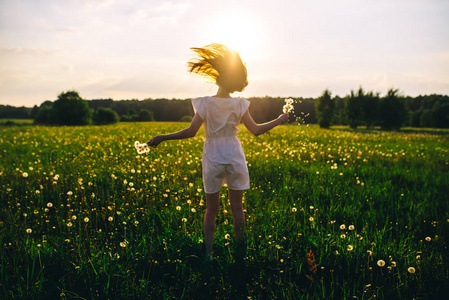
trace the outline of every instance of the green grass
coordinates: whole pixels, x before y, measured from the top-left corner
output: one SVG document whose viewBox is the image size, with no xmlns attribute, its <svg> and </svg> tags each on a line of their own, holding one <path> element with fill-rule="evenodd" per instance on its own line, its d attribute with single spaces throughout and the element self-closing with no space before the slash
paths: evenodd
<svg viewBox="0 0 449 300">
<path fill-rule="evenodd" d="M 34 120 L 32 119 L 0 119 L 0 126 L 3 125 L 11 126 L 16 125 L 29 125 L 33 124 Z"/>
<path fill-rule="evenodd" d="M 66 127 L 21 126 L 0 128 L 0 298 L 8 298 L 167 299 L 437 299 L 449 294 L 448 240 L 449 236 L 449 136 L 447 131 L 429 132 L 412 132 L 352 131 L 341 128 L 322 130 L 313 126 L 281 126 L 255 139 L 242 126 L 239 136 L 245 150 L 251 178 L 251 188 L 245 194 L 247 257 L 244 272 L 234 264 L 232 215 L 224 188 L 214 244 L 216 260 L 211 266 L 203 266 L 202 220 L 205 206 L 201 175 L 201 154 L 204 135 L 202 129 L 194 139 L 166 142 L 147 154 L 138 155 L 134 148 L 134 141 L 147 141 L 154 134 L 179 130 L 187 126 L 182 123 L 129 123 L 110 126 Z M 382 268 L 378 264 L 380 259 L 386 263 Z"/>
</svg>

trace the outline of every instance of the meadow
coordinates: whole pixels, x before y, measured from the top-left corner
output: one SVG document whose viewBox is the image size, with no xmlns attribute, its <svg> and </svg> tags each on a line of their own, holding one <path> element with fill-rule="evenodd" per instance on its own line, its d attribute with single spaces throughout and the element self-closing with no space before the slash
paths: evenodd
<svg viewBox="0 0 449 300">
<path fill-rule="evenodd" d="M 243 126 L 238 134 L 246 153 L 252 188 L 244 194 L 247 248 L 244 269 L 234 264 L 232 213 L 223 187 L 214 246 L 216 260 L 210 265 L 203 265 L 203 241 L 202 224 L 205 202 L 201 174 L 201 157 L 204 135 L 202 128 L 195 138 L 164 143 L 147 153 L 139 155 L 134 147 L 134 141 L 147 142 L 152 135 L 183 129 L 187 123 L 154 123 L 119 124 L 107 126 L 65 127 L 13 126 L 0 128 L 0 298 L 6 299 L 298 299 L 440 299 L 449 293 L 449 131 L 419 132 L 350 131 L 346 128 L 320 129 L 314 126 L 283 125 L 262 136 L 253 137 Z"/>
</svg>

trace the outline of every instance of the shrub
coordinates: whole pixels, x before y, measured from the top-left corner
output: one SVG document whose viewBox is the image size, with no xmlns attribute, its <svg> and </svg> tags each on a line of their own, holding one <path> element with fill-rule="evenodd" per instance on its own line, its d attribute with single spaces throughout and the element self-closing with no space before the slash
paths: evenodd
<svg viewBox="0 0 449 300">
<path fill-rule="evenodd" d="M 119 121 L 119 117 L 117 113 L 111 109 L 109 108 L 105 108 L 101 107 L 96 111 L 94 112 L 93 116 L 93 120 L 94 124 L 100 125 L 113 124 L 118 122 Z"/>
</svg>

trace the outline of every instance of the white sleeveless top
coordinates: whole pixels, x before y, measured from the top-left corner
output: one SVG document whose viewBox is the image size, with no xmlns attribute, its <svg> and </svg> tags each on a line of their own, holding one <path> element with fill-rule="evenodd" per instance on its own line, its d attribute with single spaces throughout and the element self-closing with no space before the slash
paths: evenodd
<svg viewBox="0 0 449 300">
<path fill-rule="evenodd" d="M 247 110 L 250 103 L 248 100 L 240 98 L 221 98 L 208 96 L 194 99 L 193 98 L 192 103 L 195 110 L 202 119 L 206 138 L 204 143 L 203 154 L 203 180 L 206 193 L 213 193 L 218 192 L 222 185 L 227 184 L 229 188 L 237 190 L 249 189 L 249 177 L 244 153 L 240 142 L 236 136 L 241 118 Z"/>
</svg>

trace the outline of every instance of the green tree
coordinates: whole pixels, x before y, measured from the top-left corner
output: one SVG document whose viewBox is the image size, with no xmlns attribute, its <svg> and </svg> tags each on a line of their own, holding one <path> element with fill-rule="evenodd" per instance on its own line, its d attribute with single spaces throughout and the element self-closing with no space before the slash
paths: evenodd
<svg viewBox="0 0 449 300">
<path fill-rule="evenodd" d="M 407 112 L 403 97 L 399 95 L 399 91 L 396 89 L 389 89 L 386 96 L 382 98 L 380 102 L 379 117 L 380 124 L 382 129 L 391 130 L 399 130 L 404 123 L 407 118 Z"/>
<path fill-rule="evenodd" d="M 445 103 L 446 104 L 441 104 L 439 100 L 433 105 L 432 111 L 433 115 L 433 126 L 437 128 L 448 128 L 449 126 L 449 104 Z"/>
<path fill-rule="evenodd" d="M 317 98 L 315 108 L 319 126 L 322 128 L 328 128 L 331 124 L 333 118 L 335 107 L 335 103 L 332 99 L 331 97 L 331 93 L 327 88 L 322 94 L 321 96 Z"/>
<path fill-rule="evenodd" d="M 38 112 L 34 120 L 34 123 L 37 124 L 50 124 L 52 108 L 49 106 L 45 105 L 40 107 Z"/>
<path fill-rule="evenodd" d="M 433 126 L 433 113 L 431 109 L 424 109 L 421 114 L 420 121 L 421 127 L 426 127 L 428 128 Z"/>
<path fill-rule="evenodd" d="M 139 112 L 139 121 L 154 121 L 154 115 L 152 111 L 145 109 L 141 109 Z"/>
<path fill-rule="evenodd" d="M 371 91 L 364 95 L 362 105 L 362 118 L 366 126 L 366 129 L 371 129 L 373 125 L 374 125 L 378 118 L 378 110 L 380 98 L 378 93 L 376 94 L 375 94 Z"/>
<path fill-rule="evenodd" d="M 358 93 L 357 91 L 357 95 L 352 89 L 350 93 L 351 94 L 346 97 L 345 106 L 345 112 L 349 126 L 353 129 L 357 129 L 358 124 L 359 126 L 362 120 L 362 104 L 364 96 L 364 92 L 362 88 L 360 87 Z"/>
<path fill-rule="evenodd" d="M 97 111 L 94 112 L 93 116 L 93 120 L 94 124 L 100 125 L 113 124 L 118 122 L 119 121 L 119 117 L 117 113 L 111 109 L 107 108 L 99 107 Z"/>
<path fill-rule="evenodd" d="M 88 105 L 87 101 L 86 101 L 80 97 L 77 91 L 73 90 L 58 95 L 58 99 L 53 103 L 51 110 L 51 116 L 50 123 L 54 124 L 63 125 L 86 125 L 91 123 L 92 112 Z"/>
</svg>

